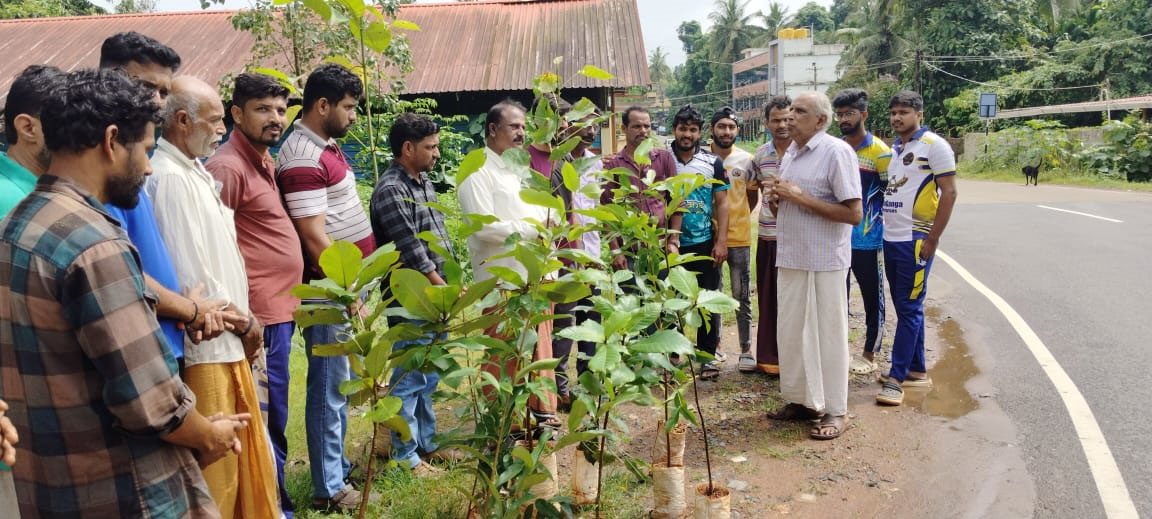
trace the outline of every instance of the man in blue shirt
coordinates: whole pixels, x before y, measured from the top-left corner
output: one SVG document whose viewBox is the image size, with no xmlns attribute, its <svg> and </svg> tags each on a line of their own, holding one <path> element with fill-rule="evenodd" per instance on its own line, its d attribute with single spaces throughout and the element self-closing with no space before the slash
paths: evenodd
<svg viewBox="0 0 1152 519">
<path fill-rule="evenodd" d="M 48 91 L 63 74 L 58 68 L 44 65 L 33 65 L 26 68 L 13 82 L 4 105 L 4 126 L 9 148 L 7 153 L 0 153 L 0 218 L 4 217 L 25 197 L 32 192 L 38 177 L 48 169 L 50 156 L 45 145 L 40 119 L 40 113 Z"/>
<path fill-rule="evenodd" d="M 730 187 L 723 160 L 699 147 L 704 120 L 700 113 L 689 105 L 676 112 L 673 124 L 674 141 L 672 146 L 676 161 L 677 175 L 696 174 L 705 177 L 705 183 L 691 192 L 680 208 L 681 222 L 679 237 L 669 238 L 669 249 L 684 254 L 694 253 L 703 256 L 711 257 L 712 261 L 698 261 L 687 263 L 683 267 L 698 274 L 698 283 L 701 289 L 719 290 L 721 283 L 721 266 L 727 258 L 728 250 L 727 242 L 729 215 L 727 191 Z M 697 348 L 717 357 L 717 361 L 706 362 L 701 369 L 701 378 L 710 379 L 719 375 L 719 361 L 724 360 L 717 353 L 722 323 L 720 313 L 711 313 L 709 323 L 703 323 L 697 330 Z"/>
<path fill-rule="evenodd" d="M 157 294 L 156 310 L 162 331 L 175 357 L 182 360 L 185 329 L 193 334 L 190 338 L 195 342 L 217 336 L 224 331 L 224 314 L 219 311 L 227 302 L 200 298 L 200 287 L 194 287 L 184 296 L 181 291 L 169 253 L 158 230 L 151 201 L 146 192 L 140 191 L 138 204 L 131 209 L 108 204 L 108 212 L 119 221 L 139 253 L 148 288 Z M 101 47 L 100 68 L 117 68 L 138 81 L 155 89 L 159 101 L 163 107 L 169 92 L 173 75 L 182 62 L 174 50 L 149 37 L 133 32 L 115 34 L 106 39 Z"/>
</svg>

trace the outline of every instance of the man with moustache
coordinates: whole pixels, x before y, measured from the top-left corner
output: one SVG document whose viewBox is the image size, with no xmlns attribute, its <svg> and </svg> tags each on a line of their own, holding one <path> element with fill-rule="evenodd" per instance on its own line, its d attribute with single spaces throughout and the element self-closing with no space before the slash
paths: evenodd
<svg viewBox="0 0 1152 519">
<path fill-rule="evenodd" d="M 866 316 L 866 330 L 863 356 L 853 356 L 850 367 L 853 374 L 871 374 L 876 368 L 874 358 L 881 345 L 884 333 L 885 299 L 879 253 L 883 243 L 883 224 L 882 209 L 887 180 L 887 172 L 892 153 L 888 146 L 865 129 L 864 125 L 868 117 L 868 93 L 860 89 L 851 88 L 839 92 L 832 101 L 836 119 L 844 139 L 855 149 L 858 158 L 862 192 L 863 217 L 861 222 L 852 229 L 852 257 L 850 275 L 854 274 L 860 289 Z M 850 277 L 846 282 L 849 289 L 851 282 Z"/>
<path fill-rule="evenodd" d="M 497 221 L 485 224 L 480 229 L 469 236 L 467 241 L 471 256 L 474 280 L 481 281 L 493 278 L 490 267 L 497 266 L 509 268 L 523 276 L 527 274 L 525 267 L 513 257 L 500 257 L 510 250 L 505 243 L 511 235 L 517 234 L 524 240 L 536 239 L 539 235 L 537 227 L 529 221 L 546 222 L 549 217 L 549 209 L 525 202 L 520 198 L 521 176 L 529 174 L 528 170 L 504 159 L 503 154 L 512 148 L 523 147 L 525 140 L 525 108 L 514 100 L 505 100 L 491 107 L 488 112 L 485 125 L 486 141 L 484 165 L 458 185 L 457 197 L 464 215 L 487 215 L 496 217 Z M 529 399 L 529 408 L 538 426 L 557 428 L 561 425 L 555 415 L 558 396 L 550 392 L 544 400 L 534 396 Z M 553 358 L 552 341 L 552 320 L 540 324 L 533 360 Z M 506 335 L 498 324 L 486 331 L 490 336 L 501 337 Z M 484 363 L 483 369 L 498 373 L 500 367 L 492 362 Z M 550 369 L 537 372 L 539 376 L 551 378 L 555 375 Z M 518 417 L 516 423 L 523 422 Z"/>
<path fill-rule="evenodd" d="M 752 162 L 752 155 L 734 145 L 739 134 L 739 128 L 735 113 L 731 107 L 723 107 L 712 116 L 710 130 L 712 137 L 710 151 L 722 160 L 731 186 L 728 190 L 728 263 L 732 296 L 740 302 L 736 315 L 737 320 L 740 355 L 737 367 L 740 372 L 752 372 L 757 369 L 755 356 L 751 353 L 750 327 L 751 321 L 750 296 L 750 277 L 751 213 L 755 206 L 754 199 L 749 197 L 749 180 L 756 169 Z"/>
<path fill-rule="evenodd" d="M 931 387 L 924 359 L 924 327 L 923 310 L 927 281 L 939 241 L 949 221 L 957 198 L 955 155 L 947 140 L 920 126 L 923 115 L 923 98 L 916 92 L 900 91 L 891 99 L 889 105 L 891 126 L 899 136 L 893 145 L 893 161 L 889 166 L 890 181 L 884 204 L 884 259 L 891 295 L 898 319 L 892 349 L 892 366 L 876 399 L 879 404 L 899 405 L 903 402 L 903 387 Z"/>
<path fill-rule="evenodd" d="M 768 204 L 778 215 L 779 245 L 777 261 L 779 310 L 778 338 L 781 365 L 780 382 L 781 397 L 787 404 L 769 416 L 781 420 L 821 420 L 809 433 L 812 439 L 829 440 L 839 437 L 847 428 L 848 354 L 848 314 L 843 285 L 851 259 L 851 227 L 859 223 L 862 214 L 856 156 L 850 145 L 827 134 L 826 130 L 833 118 L 831 103 L 823 93 L 810 92 L 799 95 L 792 104 L 793 116 L 788 129 L 793 141 L 785 155 Z"/>
<path fill-rule="evenodd" d="M 677 174 L 693 174 L 703 176 L 707 182 L 689 193 L 682 206 L 681 234 L 669 238 L 669 248 L 684 254 L 699 254 L 712 260 L 694 261 L 683 265 L 686 269 L 697 274 L 699 286 L 703 289 L 719 290 L 722 278 L 720 268 L 728 254 L 727 240 L 729 215 L 727 191 L 730 187 L 722 158 L 700 149 L 703 120 L 699 112 L 689 105 L 678 110 L 673 120 L 674 141 L 672 145 L 676 162 Z M 720 371 L 718 362 L 724 359 L 717 352 L 722 324 L 721 314 L 711 313 L 709 320 L 698 328 L 696 348 L 714 356 L 716 360 L 705 362 L 701 369 L 701 379 L 716 379 Z"/>
<path fill-rule="evenodd" d="M 769 141 L 758 148 L 753 157 L 756 173 L 749 183 L 749 203 L 754 205 L 759 203 L 761 208 L 758 219 L 758 237 L 756 259 L 756 277 L 759 315 L 758 320 L 756 356 L 757 369 L 769 375 L 780 375 L 777 339 L 777 273 L 776 265 L 777 247 L 776 219 L 768 202 L 773 184 L 779 173 L 779 163 L 792 141 L 789 131 L 789 124 L 792 118 L 791 99 L 785 95 L 773 97 L 765 107 L 765 125 L 771 135 Z"/>
<path fill-rule="evenodd" d="M 177 374 L 177 364 L 152 311 L 155 300 L 141 275 L 139 258 L 116 219 L 104 210 L 107 203 L 133 208 L 150 167 L 148 158 L 159 110 L 152 91 L 112 71 L 79 70 L 65 76 L 47 98 L 40 116 L 47 148 L 53 159 L 34 190 L 0 224 L 0 347 L 0 372 L 7 373 L 0 395 L 10 407 L 7 413 L 23 441 L 16 445 L 18 461 L 13 467 L 22 518 L 114 518 L 131 517 L 220 518 L 199 468 L 209 466 L 230 451 L 242 455 L 238 433 L 250 418 L 249 414 L 206 418 L 194 408 L 196 399 Z"/>
<path fill-rule="evenodd" d="M 263 422 L 249 360 L 263 355 L 263 327 L 249 311 L 248 286 L 244 261 L 238 248 L 232 211 L 224 205 L 217 192 L 215 180 L 199 160 L 212 154 L 225 132 L 224 109 L 215 88 L 189 75 L 175 79 L 163 115 L 162 135 L 151 160 L 153 172 L 145 187 L 154 202 L 156 222 L 172 256 L 181 286 L 205 285 L 206 296 L 228 301 L 228 333 L 187 347 L 182 377 L 197 397 L 197 409 L 204 415 L 251 413 L 252 425 L 241 438 L 244 456 L 228 456 L 204 470 L 204 476 L 223 517 L 270 517 L 279 516 L 273 460 Z"/>
<path fill-rule="evenodd" d="M 638 192 L 628 194 L 628 201 L 656 220 L 658 226 L 677 232 L 681 229 L 681 213 L 667 215 L 667 200 L 663 197 L 653 197 L 642 194 L 644 190 L 649 188 L 646 179 L 649 171 L 654 173 L 653 182 L 661 182 L 677 175 L 675 160 L 669 150 L 659 147 L 654 148 L 649 154 L 650 165 L 639 165 L 634 158 L 635 152 L 641 144 L 649 138 L 652 126 L 651 117 L 647 109 L 639 106 L 633 106 L 626 109 L 621 116 L 626 142 L 624 149 L 603 163 L 605 169 L 623 168 L 630 171 L 628 178 L 632 188 Z M 627 257 L 620 252 L 620 242 L 614 239 L 610 245 L 613 252 L 612 267 L 617 270 L 631 269 Z M 604 183 L 601 198 L 601 204 L 613 204 L 614 190 L 620 187 L 619 179 L 613 178 Z M 668 234 L 667 246 L 671 246 L 675 232 Z"/>
<path fill-rule="evenodd" d="M 40 114 L 46 95 L 64 73 L 55 67 L 43 65 L 33 65 L 26 68 L 13 82 L 4 105 L 4 121 L 5 137 L 9 146 L 7 152 L 0 153 L 0 218 L 5 215 L 33 190 L 37 179 L 49 167 L 50 155 L 45 147 Z"/>
<path fill-rule="evenodd" d="M 302 118 L 294 124 L 293 132 L 282 145 L 276 164 L 277 181 L 288 213 L 303 245 L 306 281 L 324 277 L 318 263 L 320 255 L 335 239 L 353 242 L 366 257 L 376 249 L 370 222 L 357 194 L 355 176 L 336 140 L 345 136 L 356 118 L 356 109 L 363 90 L 361 79 L 340 64 L 329 63 L 320 66 L 309 75 L 304 89 Z M 347 356 L 312 356 L 313 346 L 338 343 L 347 329 L 346 325 L 316 325 L 302 330 L 308 357 L 307 391 L 305 418 L 313 490 L 313 506 L 323 510 L 350 511 L 359 506 L 360 492 L 344 481 L 352 467 L 344 453 L 348 400 L 339 390 L 340 384 L 351 377 Z"/>
<path fill-rule="evenodd" d="M 428 243 L 417 236 L 425 231 L 436 237 L 436 244 L 451 254 L 452 246 L 445 226 L 443 212 L 425 204 L 438 202 L 437 192 L 427 176 L 439 158 L 439 127 L 430 119 L 421 115 L 405 113 L 397 117 L 390 130 L 389 141 L 394 158 L 392 165 L 382 174 L 372 194 L 370 212 L 374 236 L 378 244 L 393 243 L 400 254 L 401 266 L 423 273 L 432 285 L 445 285 L 444 258 L 432 250 Z M 401 399 L 402 405 L 399 414 L 408 424 L 412 438 L 403 442 L 395 431 L 390 432 L 393 450 L 391 458 L 406 465 L 414 474 L 424 476 L 442 472 L 420 458 L 445 458 L 445 453 L 432 441 L 437 429 L 432 397 L 440 380 L 436 372 L 425 373 L 397 367 L 391 376 L 392 395 Z M 394 350 L 430 344 L 433 337 L 429 335 L 424 339 L 395 342 Z M 412 321 L 401 317 L 388 316 L 389 327 Z M 391 295 L 386 277 L 382 282 L 385 300 Z"/>
<path fill-rule="evenodd" d="M 287 424 L 290 376 L 289 359 L 295 326 L 292 315 L 299 302 L 289 291 L 301 282 L 304 264 L 297 234 L 285 209 L 275 178 L 274 162 L 267 150 L 278 143 L 285 124 L 288 90 L 270 75 L 243 73 L 235 77 L 230 113 L 234 122 L 233 130 L 228 139 L 206 162 L 205 167 L 221 185 L 220 199 L 233 211 L 237 241 L 246 266 L 249 308 L 263 326 L 268 385 L 267 425 L 275 458 L 281 509 L 288 519 L 294 515 L 294 507 L 284 482 L 284 467 L 288 446 L 285 430 Z"/>
</svg>

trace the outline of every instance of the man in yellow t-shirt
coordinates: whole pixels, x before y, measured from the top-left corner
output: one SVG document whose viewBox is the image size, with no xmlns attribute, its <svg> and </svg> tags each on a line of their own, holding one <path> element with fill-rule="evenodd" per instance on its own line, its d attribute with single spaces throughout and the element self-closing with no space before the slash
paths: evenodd
<svg viewBox="0 0 1152 519">
<path fill-rule="evenodd" d="M 751 322 L 750 295 L 750 276 L 751 216 L 755 201 L 749 199 L 747 191 L 749 179 L 755 169 L 751 153 L 734 146 L 740 130 L 732 107 L 723 107 L 712 116 L 710 128 L 712 137 L 710 146 L 712 153 L 722 159 L 731 187 L 728 191 L 728 203 L 729 211 L 727 241 L 728 247 L 727 262 L 730 276 L 732 296 L 738 300 L 737 320 L 740 349 L 739 370 L 747 372 L 756 370 L 756 358 L 751 352 L 750 326 Z"/>
</svg>

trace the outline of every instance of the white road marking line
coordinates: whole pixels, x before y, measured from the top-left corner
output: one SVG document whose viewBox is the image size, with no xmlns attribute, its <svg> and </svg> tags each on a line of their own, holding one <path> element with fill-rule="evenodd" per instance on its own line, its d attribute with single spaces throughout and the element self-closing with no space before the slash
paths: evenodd
<svg viewBox="0 0 1152 519">
<path fill-rule="evenodd" d="M 937 251 L 935 255 L 945 262 L 962 278 L 983 295 L 1001 312 L 1021 338 L 1055 387 L 1068 411 L 1081 444 L 1102 501 L 1108 519 L 1139 519 L 1138 514 L 1122 476 L 1100 427 L 1085 399 L 1066 372 L 1036 334 L 1018 313 L 1002 298 L 977 279 L 946 253 Z"/>
<path fill-rule="evenodd" d="M 1115 223 L 1122 223 L 1124 221 L 1091 214 L 1043 205 L 1038 204 L 1037 207 L 1055 211 L 1068 213 L 1097 219 Z"/>
</svg>

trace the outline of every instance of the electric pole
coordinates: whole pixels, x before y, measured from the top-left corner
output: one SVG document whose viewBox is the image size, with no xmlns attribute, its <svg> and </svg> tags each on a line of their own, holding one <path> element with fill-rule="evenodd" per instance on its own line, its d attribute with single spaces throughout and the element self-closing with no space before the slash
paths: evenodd
<svg viewBox="0 0 1152 519">
<path fill-rule="evenodd" d="M 813 74 L 812 86 L 812 90 L 816 92 L 818 82 L 817 75 L 817 71 L 821 68 L 817 66 L 816 62 L 812 62 L 811 66 L 806 70 L 811 70 Z"/>
<path fill-rule="evenodd" d="M 922 95 L 921 86 L 921 77 L 920 71 L 922 56 L 922 50 L 918 47 L 915 53 L 914 70 L 914 90 Z"/>
</svg>

